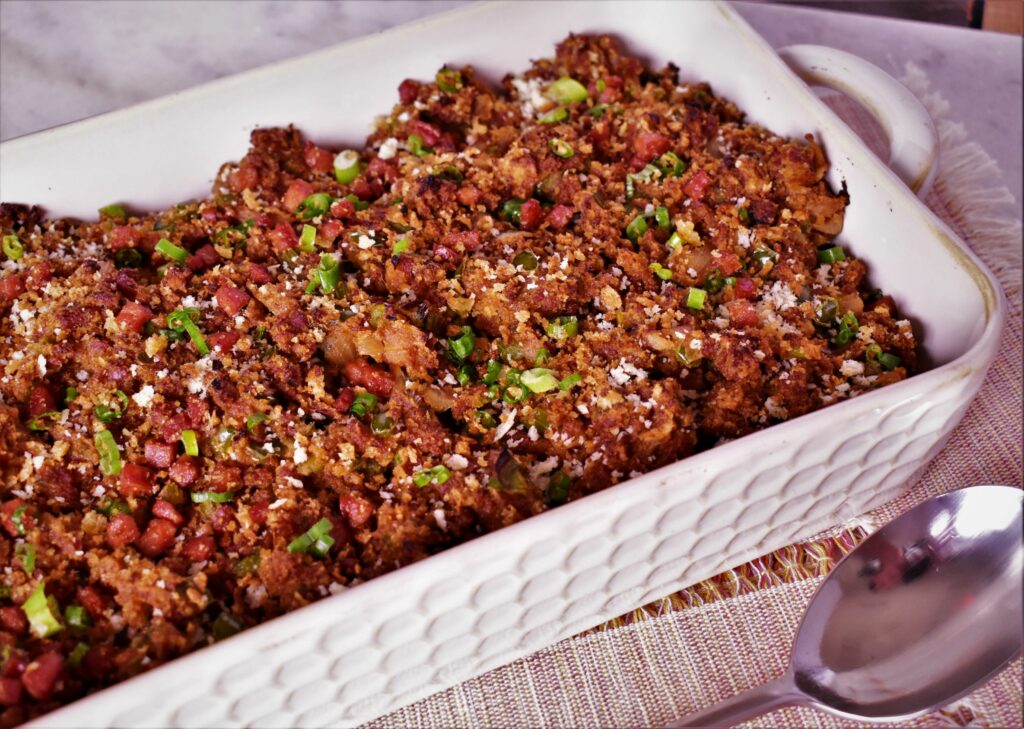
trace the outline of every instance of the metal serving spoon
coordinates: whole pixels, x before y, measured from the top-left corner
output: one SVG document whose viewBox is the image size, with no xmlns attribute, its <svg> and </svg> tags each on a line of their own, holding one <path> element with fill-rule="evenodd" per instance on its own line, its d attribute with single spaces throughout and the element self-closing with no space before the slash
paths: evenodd
<svg viewBox="0 0 1024 729">
<path fill-rule="evenodd" d="M 778 679 L 686 717 L 670 727 L 727 726 L 786 705 L 809 705 L 852 719 L 880 721 L 907 720 L 949 704 L 986 682 L 1022 651 L 1022 569 L 1024 565 L 1022 534 L 1022 490 L 1004 486 L 975 486 L 929 499 L 877 531 L 841 560 L 815 594 L 799 628 L 787 672 Z"/>
</svg>

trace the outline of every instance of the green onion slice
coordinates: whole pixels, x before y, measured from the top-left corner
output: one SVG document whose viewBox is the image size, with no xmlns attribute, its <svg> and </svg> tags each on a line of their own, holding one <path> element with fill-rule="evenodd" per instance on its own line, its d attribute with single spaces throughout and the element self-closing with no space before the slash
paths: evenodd
<svg viewBox="0 0 1024 729">
<path fill-rule="evenodd" d="M 561 391 L 567 391 L 581 382 L 582 376 L 578 373 L 572 373 L 561 380 L 558 385 Z"/>
<path fill-rule="evenodd" d="M 198 504 L 210 502 L 211 503 L 227 503 L 233 500 L 235 495 L 235 491 L 214 492 L 216 491 L 204 491 L 202 492 L 191 492 L 190 497 L 192 502 Z"/>
<path fill-rule="evenodd" d="M 60 413 L 53 411 L 48 411 L 32 418 L 27 424 L 27 428 L 32 431 L 43 431 L 47 429 L 47 426 L 43 424 L 42 420 L 45 419 L 56 420 L 60 417 Z"/>
<path fill-rule="evenodd" d="M 674 176 L 678 177 L 686 171 L 688 165 L 673 152 L 669 151 L 662 155 L 657 161 L 657 166 L 665 177 Z"/>
<path fill-rule="evenodd" d="M 177 310 L 167 315 L 166 319 L 168 328 L 179 334 L 187 333 L 200 355 L 204 356 L 209 354 L 210 350 L 202 334 L 196 324 L 200 316 L 199 310 L 192 307 Z"/>
<path fill-rule="evenodd" d="M 638 215 L 628 224 L 625 231 L 626 235 L 631 241 L 635 242 L 649 229 L 646 220 L 642 215 Z"/>
<path fill-rule="evenodd" d="M 463 88 L 463 80 L 461 72 L 456 69 L 452 69 L 444 67 L 436 73 L 435 78 L 439 88 L 442 92 L 449 93 L 455 93 Z"/>
<path fill-rule="evenodd" d="M 738 212 L 738 216 L 741 222 L 744 226 L 748 227 L 753 223 L 753 219 L 747 207 L 740 207 L 737 212 Z"/>
<path fill-rule="evenodd" d="M 901 363 L 901 359 L 899 356 L 884 352 L 879 354 L 877 358 L 878 362 L 885 370 L 890 371 L 896 367 Z"/>
<path fill-rule="evenodd" d="M 448 340 L 449 351 L 454 358 L 460 362 L 466 359 L 473 351 L 475 347 L 475 335 L 470 327 L 464 325 L 459 336 Z"/>
<path fill-rule="evenodd" d="M 122 468 L 122 464 L 117 444 L 114 439 L 113 435 L 107 429 L 102 429 L 95 434 L 94 439 L 95 446 L 100 455 L 100 459 L 99 463 L 101 471 L 106 475 L 116 475 L 120 473 Z"/>
<path fill-rule="evenodd" d="M 358 393 L 355 397 L 353 402 L 349 409 L 349 412 L 359 418 L 362 418 L 370 412 L 376 407 L 378 400 L 377 396 L 371 393 Z"/>
<path fill-rule="evenodd" d="M 670 251 L 674 251 L 682 246 L 682 239 L 678 232 L 674 231 L 666 242 L 666 246 Z"/>
<path fill-rule="evenodd" d="M 141 254 L 136 248 L 125 248 L 117 251 L 114 255 L 115 266 L 118 268 L 137 268 L 141 267 L 143 259 Z"/>
<path fill-rule="evenodd" d="M 2 248 L 5 255 L 12 260 L 18 260 L 22 258 L 24 251 L 23 247 L 17 235 L 11 234 L 3 236 Z"/>
<path fill-rule="evenodd" d="M 838 246 L 832 246 L 818 251 L 818 258 L 821 263 L 833 264 L 842 261 L 846 259 L 845 253 L 842 247 Z"/>
<path fill-rule="evenodd" d="M 65 607 L 64 614 L 65 623 L 70 627 L 75 628 L 85 628 L 89 626 L 89 617 L 82 605 L 69 605 Z"/>
<path fill-rule="evenodd" d="M 574 154 L 573 146 L 563 140 L 552 138 L 549 143 L 550 148 L 555 155 L 561 158 L 566 159 L 571 158 Z"/>
<path fill-rule="evenodd" d="M 397 241 L 393 247 L 392 252 L 392 256 L 397 256 L 407 252 L 410 246 L 410 241 L 404 238 Z"/>
<path fill-rule="evenodd" d="M 355 180 L 358 176 L 360 171 L 359 166 L 359 154 L 353 150 L 346 149 L 340 152 L 335 156 L 334 163 L 334 172 L 336 180 L 340 184 L 348 184 Z"/>
<path fill-rule="evenodd" d="M 659 227 L 664 230 L 669 230 L 671 227 L 671 222 L 668 210 L 665 206 L 660 206 L 656 208 L 655 215 L 656 221 Z"/>
<path fill-rule="evenodd" d="M 556 318 L 548 323 L 545 329 L 548 336 L 561 341 L 577 335 L 579 327 L 578 320 L 576 316 L 564 316 Z"/>
<path fill-rule="evenodd" d="M 539 123 L 548 125 L 557 123 L 565 120 L 568 116 L 568 111 L 563 107 L 557 107 L 557 108 L 545 114 L 538 118 Z"/>
<path fill-rule="evenodd" d="M 186 429 L 181 432 L 181 440 L 183 444 L 186 455 L 191 456 L 199 456 L 199 449 L 197 435 L 195 431 L 190 429 Z"/>
<path fill-rule="evenodd" d="M 523 385 L 531 391 L 535 393 L 543 393 L 554 389 L 559 386 L 559 381 L 552 370 L 545 368 L 533 368 L 523 372 L 520 378 Z"/>
<path fill-rule="evenodd" d="M 673 273 L 670 269 L 663 266 L 660 263 L 654 262 L 649 265 L 649 269 L 660 279 L 663 281 L 668 281 L 672 279 Z"/>
<path fill-rule="evenodd" d="M 289 543 L 287 550 L 291 553 L 311 553 L 320 557 L 326 556 L 335 540 L 329 535 L 333 525 L 327 518 L 323 518 L 311 527 L 304 533 Z"/>
<path fill-rule="evenodd" d="M 414 484 L 418 487 L 423 487 L 429 484 L 441 485 L 448 481 L 451 475 L 449 469 L 441 464 L 432 468 L 420 470 L 414 474 L 413 479 Z"/>
<path fill-rule="evenodd" d="M 527 271 L 532 271 L 536 269 L 538 264 L 538 259 L 536 255 L 530 251 L 522 251 L 513 258 L 513 265 Z"/>
<path fill-rule="evenodd" d="M 687 307 L 697 310 L 703 309 L 707 294 L 703 289 L 690 287 L 692 288 L 689 289 L 686 303 Z"/>
<path fill-rule="evenodd" d="M 321 192 L 311 194 L 300 203 L 295 212 L 297 216 L 300 220 L 309 220 L 327 213 L 333 201 L 330 195 L 326 193 Z"/>
<path fill-rule="evenodd" d="M 98 212 L 101 217 L 107 217 L 119 219 L 123 219 L 127 217 L 126 209 L 121 204 L 110 204 L 99 209 Z"/>
<path fill-rule="evenodd" d="M 246 428 L 251 434 L 259 424 L 267 419 L 267 415 L 263 413 L 256 413 L 249 415 L 246 421 Z"/>
<path fill-rule="evenodd" d="M 14 510 L 11 517 L 11 521 L 17 531 L 18 535 L 23 536 L 26 534 L 26 528 L 23 522 L 23 517 L 28 508 L 28 504 L 23 504 Z"/>
<path fill-rule="evenodd" d="M 512 198 L 503 203 L 502 213 L 502 217 L 507 221 L 514 223 L 518 225 L 520 222 L 520 217 L 521 207 L 524 201 L 517 198 Z"/>
<path fill-rule="evenodd" d="M 586 88 L 579 82 L 569 77 L 565 76 L 557 80 L 547 87 L 544 93 L 545 96 L 560 104 L 568 104 L 583 101 L 587 99 L 589 95 Z"/>
<path fill-rule="evenodd" d="M 304 224 L 302 230 L 299 241 L 299 248 L 301 251 L 309 253 L 314 251 L 316 239 L 317 231 L 316 227 L 308 224 Z"/>
<path fill-rule="evenodd" d="M 563 503 L 567 500 L 569 488 L 571 484 L 570 478 L 563 470 L 557 470 L 550 476 L 546 492 L 546 498 L 551 505 L 557 505 Z"/>
<path fill-rule="evenodd" d="M 417 134 L 411 134 L 407 139 L 407 146 L 410 152 L 411 152 L 418 157 L 423 157 L 427 155 L 432 151 L 430 147 L 425 146 L 423 138 Z"/>
<path fill-rule="evenodd" d="M 487 364 L 486 371 L 482 379 L 483 384 L 492 385 L 498 381 L 502 368 L 501 362 L 494 360 L 490 360 Z"/>
<path fill-rule="evenodd" d="M 78 397 L 79 393 L 76 387 L 68 387 L 66 389 L 64 401 L 65 405 L 69 404 Z"/>
<path fill-rule="evenodd" d="M 174 244 L 166 238 L 161 238 L 155 246 L 156 251 L 179 264 L 184 264 L 189 256 L 188 252 L 183 248 Z"/>
<path fill-rule="evenodd" d="M 25 542 L 17 544 L 15 548 L 15 556 L 20 559 L 25 574 L 31 577 L 35 571 L 36 557 L 36 550 L 34 545 Z"/>
<path fill-rule="evenodd" d="M 31 631 L 37 638 L 47 638 L 61 631 L 63 627 L 58 618 L 59 610 L 55 616 L 53 608 L 56 601 L 52 603 L 45 593 L 45 582 L 40 582 L 27 600 L 23 603 L 22 608 L 30 624 Z"/>
<path fill-rule="evenodd" d="M 370 425 L 371 431 L 377 435 L 387 435 L 392 432 L 394 425 L 394 420 L 385 413 L 377 413 L 371 420 Z"/>
<path fill-rule="evenodd" d="M 313 277 L 306 289 L 307 293 L 312 293 L 318 285 L 324 294 L 328 294 L 333 293 L 339 284 L 341 271 L 339 263 L 332 255 L 324 254 L 321 257 L 319 267 L 315 269 Z"/>
<path fill-rule="evenodd" d="M 70 653 L 67 660 L 67 665 L 73 668 L 77 667 L 85 656 L 90 651 L 90 646 L 86 643 L 80 641 Z"/>
</svg>

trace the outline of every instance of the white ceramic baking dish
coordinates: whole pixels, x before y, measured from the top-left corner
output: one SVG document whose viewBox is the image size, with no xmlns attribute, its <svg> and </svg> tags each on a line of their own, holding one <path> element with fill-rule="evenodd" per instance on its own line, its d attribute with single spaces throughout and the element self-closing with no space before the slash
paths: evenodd
<svg viewBox="0 0 1024 729">
<path fill-rule="evenodd" d="M 869 263 L 874 284 L 895 295 L 928 353 L 929 370 L 899 384 L 759 432 L 463 545 L 300 610 L 56 711 L 35 722 L 46 726 L 304 726 L 357 723 L 432 693 L 860 513 L 896 496 L 913 474 L 940 449 L 977 390 L 996 349 L 1005 311 L 1000 292 L 986 268 L 814 94 L 773 50 L 729 7 L 715 3 L 480 4 L 149 103 L 0 145 L 0 199 L 42 204 L 55 214 L 89 215 L 113 199 L 152 209 L 205 193 L 220 161 L 243 156 L 251 127 L 294 123 L 321 143 L 357 143 L 366 135 L 374 115 L 390 107 L 403 77 L 429 78 L 443 63 L 472 63 L 492 80 L 553 52 L 553 44 L 570 32 L 613 32 L 657 67 L 674 60 L 686 80 L 706 80 L 761 123 L 785 135 L 816 134 L 832 159 L 832 185 L 847 184 L 851 198 L 843 242 Z M 907 92 L 864 61 L 826 49 L 801 47 L 782 54 L 804 76 L 852 90 L 879 114 L 891 137 L 895 169 L 910 183 L 925 181 L 934 164 L 935 132 Z"/>
</svg>

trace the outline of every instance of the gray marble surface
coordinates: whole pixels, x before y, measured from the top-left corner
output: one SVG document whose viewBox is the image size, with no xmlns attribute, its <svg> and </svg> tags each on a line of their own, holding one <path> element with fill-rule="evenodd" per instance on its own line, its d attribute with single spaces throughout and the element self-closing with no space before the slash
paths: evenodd
<svg viewBox="0 0 1024 729">
<path fill-rule="evenodd" d="M 175 92 L 203 82 L 304 53 L 461 5 L 459 0 L 368 2 L 251 2 L 83 1 L 78 2 L 5 0 L 0 3 L 0 141 Z M 964 123 L 973 139 L 999 161 L 1006 184 L 1017 198 L 1019 216 L 1022 197 L 1022 99 L 1021 38 L 930 24 L 784 6 L 739 4 L 740 13 L 776 47 L 797 43 L 825 44 L 856 53 L 898 76 L 911 61 L 926 71 L 934 88 L 950 101 L 950 118 Z"/>
</svg>

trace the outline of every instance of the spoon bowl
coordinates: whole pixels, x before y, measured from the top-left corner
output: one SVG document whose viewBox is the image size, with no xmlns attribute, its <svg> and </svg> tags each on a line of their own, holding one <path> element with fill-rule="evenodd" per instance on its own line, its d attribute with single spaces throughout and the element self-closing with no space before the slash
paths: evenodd
<svg viewBox="0 0 1024 729">
<path fill-rule="evenodd" d="M 928 499 L 873 534 L 841 560 L 815 593 L 798 631 L 788 671 L 780 678 L 680 720 L 674 727 L 728 725 L 784 705 L 810 705 L 851 719 L 898 721 L 928 713 L 969 693 L 1001 670 L 1021 652 L 1024 641 L 1022 594 L 1024 551 L 1021 490 L 1004 486 L 975 486 Z"/>
</svg>

